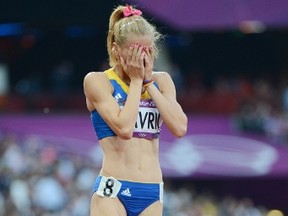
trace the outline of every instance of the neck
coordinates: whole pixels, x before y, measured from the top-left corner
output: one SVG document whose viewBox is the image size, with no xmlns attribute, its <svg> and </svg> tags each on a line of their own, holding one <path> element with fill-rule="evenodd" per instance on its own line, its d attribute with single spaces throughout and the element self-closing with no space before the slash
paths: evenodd
<svg viewBox="0 0 288 216">
<path fill-rule="evenodd" d="M 115 66 L 113 69 L 119 78 L 125 83 L 129 86 L 130 82 L 130 79 L 123 70 L 124 69 L 117 67 L 119 66 Z"/>
</svg>

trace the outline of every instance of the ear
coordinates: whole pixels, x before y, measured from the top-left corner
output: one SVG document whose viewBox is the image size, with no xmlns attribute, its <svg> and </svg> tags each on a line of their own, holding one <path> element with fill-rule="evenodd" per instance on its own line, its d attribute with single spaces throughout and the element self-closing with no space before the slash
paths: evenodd
<svg viewBox="0 0 288 216">
<path fill-rule="evenodd" d="M 116 60 L 117 62 L 119 59 L 119 45 L 117 43 L 113 42 L 112 47 L 112 52 L 114 56 L 114 57 Z"/>
<path fill-rule="evenodd" d="M 112 46 L 112 50 L 115 55 L 118 54 L 119 50 L 119 45 L 115 42 L 113 42 Z"/>
</svg>

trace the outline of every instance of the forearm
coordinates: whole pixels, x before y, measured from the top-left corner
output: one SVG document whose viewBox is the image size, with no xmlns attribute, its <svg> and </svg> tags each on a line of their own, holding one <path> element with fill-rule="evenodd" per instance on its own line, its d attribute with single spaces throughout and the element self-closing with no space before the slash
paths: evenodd
<svg viewBox="0 0 288 216">
<path fill-rule="evenodd" d="M 186 134 L 187 128 L 187 117 L 185 113 L 183 111 L 181 107 L 174 98 L 170 100 L 165 97 L 156 87 L 157 86 L 150 84 L 147 88 L 147 90 L 155 103 L 160 113 L 161 117 L 169 130 L 170 131 L 175 135 L 175 136 L 180 137 Z"/>
<path fill-rule="evenodd" d="M 128 94 L 127 99 L 124 106 L 123 107 L 120 111 L 118 115 L 120 127 L 125 128 L 130 131 L 134 129 L 139 109 L 140 98 L 142 87 L 142 80 L 131 80 L 131 81 Z"/>
</svg>

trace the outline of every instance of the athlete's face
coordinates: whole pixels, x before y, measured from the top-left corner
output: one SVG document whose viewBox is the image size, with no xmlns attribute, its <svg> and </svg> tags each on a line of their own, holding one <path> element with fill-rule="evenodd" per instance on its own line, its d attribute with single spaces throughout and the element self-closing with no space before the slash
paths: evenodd
<svg viewBox="0 0 288 216">
<path fill-rule="evenodd" d="M 150 49 L 148 48 L 153 46 L 153 42 L 150 36 L 140 36 L 132 35 L 128 37 L 125 43 L 121 45 L 114 43 L 114 47 L 117 59 L 119 59 L 119 56 L 117 58 L 117 55 L 119 55 L 125 60 L 123 61 L 126 61 L 128 54 L 129 48 L 134 45 L 141 47 L 141 46 L 147 50 L 148 50 Z"/>
</svg>

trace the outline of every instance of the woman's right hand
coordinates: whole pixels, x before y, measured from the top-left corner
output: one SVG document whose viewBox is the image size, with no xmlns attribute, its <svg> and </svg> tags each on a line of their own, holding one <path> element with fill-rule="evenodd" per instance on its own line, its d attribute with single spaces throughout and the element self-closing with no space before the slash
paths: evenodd
<svg viewBox="0 0 288 216">
<path fill-rule="evenodd" d="M 146 54 L 143 49 L 143 46 L 141 46 L 137 44 L 134 44 L 130 46 L 127 56 L 126 61 L 124 60 L 122 56 L 120 56 L 120 62 L 123 69 L 130 79 L 131 80 L 135 80 L 139 79 L 143 80 L 144 78 L 145 73 L 144 60 Z"/>
</svg>

